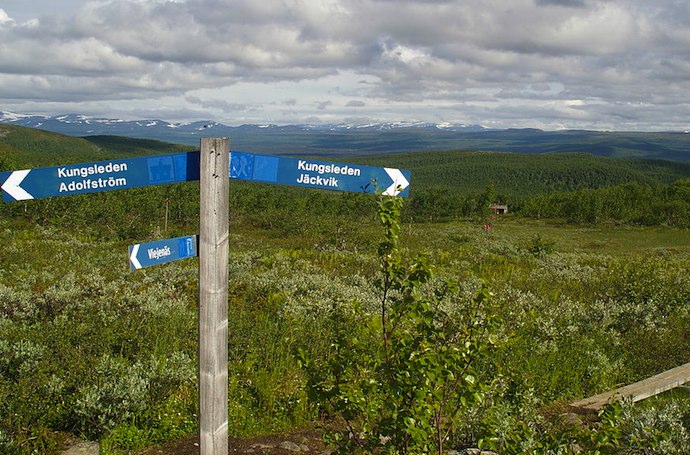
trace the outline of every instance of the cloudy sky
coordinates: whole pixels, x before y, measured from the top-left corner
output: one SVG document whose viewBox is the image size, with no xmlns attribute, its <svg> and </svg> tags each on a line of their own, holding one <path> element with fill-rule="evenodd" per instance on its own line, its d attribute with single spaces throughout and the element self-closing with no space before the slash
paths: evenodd
<svg viewBox="0 0 690 455">
<path fill-rule="evenodd" d="M 490 127 L 583 128 L 601 130 L 690 130 L 690 2 L 683 0 L 153 0 L 0 0 L 0 110 L 41 114 L 79 113 L 121 119 L 162 119 L 170 121 L 215 120 L 231 125 L 246 123 L 315 123 L 389 121 L 415 121 L 481 124 Z"/>
</svg>

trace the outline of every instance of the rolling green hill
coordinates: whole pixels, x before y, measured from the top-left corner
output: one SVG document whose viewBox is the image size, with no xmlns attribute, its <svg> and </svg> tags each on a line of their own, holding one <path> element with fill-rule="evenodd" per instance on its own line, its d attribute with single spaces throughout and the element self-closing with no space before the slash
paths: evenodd
<svg viewBox="0 0 690 455">
<path fill-rule="evenodd" d="M 105 154 L 94 145 L 82 139 L 64 136 L 57 134 L 39 130 L 9 125 L 0 125 L 0 150 L 5 158 L 9 158 L 9 162 L 18 168 L 44 166 L 77 162 L 81 159 L 105 159 Z"/>
<path fill-rule="evenodd" d="M 173 144 L 161 141 L 148 139 L 140 139 L 117 136 L 89 136 L 84 139 L 100 148 L 109 152 L 115 153 L 117 157 L 132 157 L 157 154 L 172 153 L 179 151 L 189 151 L 195 148 L 188 145 Z"/>
<path fill-rule="evenodd" d="M 109 136 L 97 136 L 86 138 L 78 138 L 31 128 L 2 124 L 0 128 L 0 163 L 7 162 L 6 167 L 21 168 L 49 166 L 53 165 L 95 161 L 185 150 L 191 150 L 190 146 L 177 145 L 153 140 L 137 139 Z"/>
</svg>

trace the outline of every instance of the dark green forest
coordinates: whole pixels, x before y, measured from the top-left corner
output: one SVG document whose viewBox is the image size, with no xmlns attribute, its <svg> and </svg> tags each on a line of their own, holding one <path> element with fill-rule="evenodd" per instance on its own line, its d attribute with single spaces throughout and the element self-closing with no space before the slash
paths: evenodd
<svg viewBox="0 0 690 455">
<path fill-rule="evenodd" d="M 350 161 L 354 163 L 410 169 L 413 175 L 410 200 L 405 210 L 406 218 L 417 221 L 448 221 L 466 218 L 481 219 L 489 214 L 489 206 L 493 203 L 508 204 L 510 213 L 516 216 L 562 219 L 570 223 L 612 222 L 640 225 L 690 226 L 690 203 L 688 185 L 690 163 L 659 160 L 603 157 L 585 153 L 528 154 L 473 151 L 438 151 L 359 157 Z M 2 125 L 0 168 L 5 170 L 166 153 L 189 150 L 189 146 L 175 145 L 157 141 L 109 136 L 73 138 L 26 128 Z M 3 205 L 0 209 L 6 215 L 22 212 L 43 223 L 59 213 L 70 213 L 72 223 L 102 224 L 115 217 L 131 217 L 129 208 L 136 206 L 145 207 L 151 223 L 190 224 L 197 213 L 194 183 L 166 188 L 148 188 L 131 192 L 71 198 L 64 200 L 26 202 L 20 207 Z M 352 222 L 371 209 L 369 198 L 290 188 L 280 188 L 243 182 L 231 182 L 231 207 L 234 215 L 287 231 L 298 228 L 301 223 L 289 221 L 315 210 L 329 219 L 347 218 Z M 134 227 L 148 224 L 129 219 L 125 225 Z"/>
</svg>

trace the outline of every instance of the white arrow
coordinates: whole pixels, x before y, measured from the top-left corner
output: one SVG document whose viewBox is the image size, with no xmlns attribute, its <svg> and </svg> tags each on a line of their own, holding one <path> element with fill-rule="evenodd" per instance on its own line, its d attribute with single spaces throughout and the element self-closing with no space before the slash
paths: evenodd
<svg viewBox="0 0 690 455">
<path fill-rule="evenodd" d="M 385 195 L 396 196 L 403 191 L 409 186 L 409 182 L 402 173 L 399 169 L 388 168 L 384 168 L 385 171 L 392 180 L 394 182 L 382 193 Z"/>
<path fill-rule="evenodd" d="M 11 197 L 18 201 L 34 199 L 35 198 L 20 186 L 20 185 L 29 173 L 32 170 L 21 170 L 12 172 L 1 188 Z"/>
<path fill-rule="evenodd" d="M 136 271 L 137 270 L 142 268 L 142 266 L 137 257 L 137 256 L 140 246 L 139 244 L 135 244 L 137 245 L 133 245 L 131 254 L 130 255 L 130 262 Z"/>
</svg>

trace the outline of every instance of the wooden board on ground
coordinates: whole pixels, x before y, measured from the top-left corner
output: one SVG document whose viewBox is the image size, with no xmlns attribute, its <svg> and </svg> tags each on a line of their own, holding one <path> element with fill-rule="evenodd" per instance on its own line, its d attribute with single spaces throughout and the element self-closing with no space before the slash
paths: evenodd
<svg viewBox="0 0 690 455">
<path fill-rule="evenodd" d="M 609 401 L 626 398 L 630 398 L 634 402 L 640 401 L 680 386 L 690 381 L 690 362 L 638 382 L 607 392 L 587 398 L 571 403 L 570 407 L 583 412 L 597 412 L 603 408 Z"/>
</svg>

